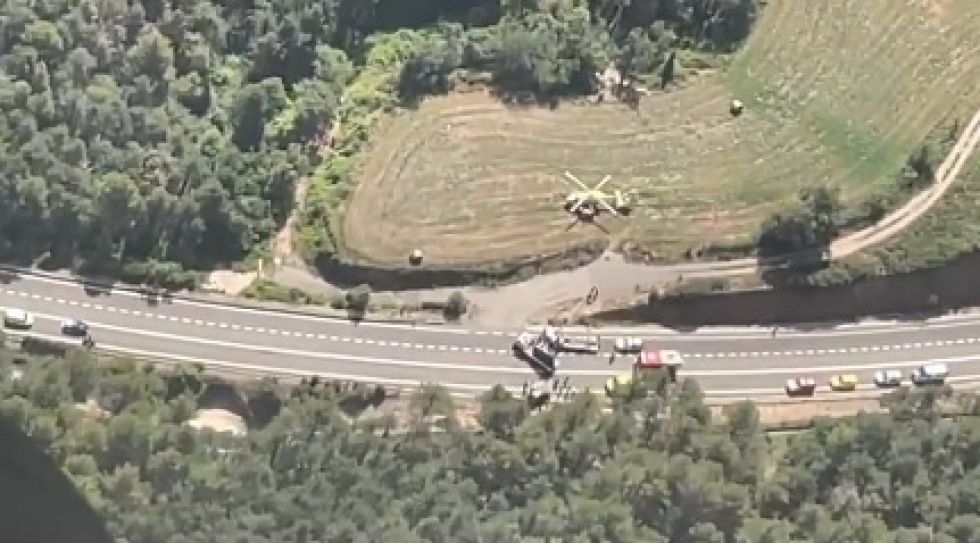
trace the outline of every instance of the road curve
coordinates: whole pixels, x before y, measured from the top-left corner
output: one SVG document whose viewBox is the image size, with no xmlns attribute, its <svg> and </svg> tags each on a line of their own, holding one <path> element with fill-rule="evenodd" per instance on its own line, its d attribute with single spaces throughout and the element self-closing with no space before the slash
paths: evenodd
<svg viewBox="0 0 980 543">
<path fill-rule="evenodd" d="M 186 299 L 152 303 L 131 290 L 110 290 L 97 295 L 71 280 L 20 272 L 0 283 L 0 307 L 19 307 L 33 312 L 37 321 L 31 334 L 60 338 L 59 321 L 67 317 L 86 320 L 99 347 L 144 358 L 161 358 L 279 374 L 308 375 L 408 387 L 424 382 L 437 382 L 460 394 L 478 394 L 496 383 L 517 390 L 535 378 L 531 369 L 510 354 L 510 345 L 517 330 L 469 329 L 465 327 L 365 322 L 358 325 L 346 320 L 266 309 L 247 308 Z M 598 329 L 608 350 L 613 337 L 636 333 L 658 347 L 682 351 L 687 360 L 683 374 L 697 378 L 709 396 L 736 399 L 781 394 L 781 386 L 790 376 L 811 375 L 823 384 L 836 372 L 856 373 L 865 384 L 876 370 L 887 368 L 909 369 L 926 362 L 941 361 L 949 364 L 954 383 L 980 383 L 980 315 L 958 315 L 911 323 L 871 323 L 810 330 L 780 330 L 774 336 L 770 328 L 713 328 L 684 333 L 657 327 Z M 563 356 L 559 372 L 576 388 L 600 389 L 609 376 L 630 370 L 628 357 L 611 358 L 609 351 L 599 356 Z"/>
</svg>

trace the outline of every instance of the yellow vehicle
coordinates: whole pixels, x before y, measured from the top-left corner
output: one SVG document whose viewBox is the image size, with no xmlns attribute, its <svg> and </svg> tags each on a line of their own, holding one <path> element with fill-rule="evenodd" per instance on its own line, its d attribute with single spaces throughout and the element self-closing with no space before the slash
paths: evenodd
<svg viewBox="0 0 980 543">
<path fill-rule="evenodd" d="M 605 386 L 606 395 L 611 397 L 616 395 L 617 391 L 621 391 L 629 387 L 633 380 L 633 375 L 629 373 L 625 373 L 609 378 L 606 383 Z"/>
<path fill-rule="evenodd" d="M 852 374 L 840 374 L 832 377 L 830 381 L 830 386 L 833 391 L 853 391 L 856 389 L 858 382 L 857 376 Z"/>
</svg>

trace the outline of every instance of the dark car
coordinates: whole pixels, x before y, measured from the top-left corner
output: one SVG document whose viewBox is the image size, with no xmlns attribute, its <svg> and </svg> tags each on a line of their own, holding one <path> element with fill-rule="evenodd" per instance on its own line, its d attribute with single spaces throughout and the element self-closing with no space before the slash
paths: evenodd
<svg viewBox="0 0 980 543">
<path fill-rule="evenodd" d="M 71 336 L 85 336 L 88 334 L 89 328 L 88 324 L 80 320 L 73 319 L 69 320 L 63 321 L 61 325 L 61 330 L 63 334 Z"/>
</svg>

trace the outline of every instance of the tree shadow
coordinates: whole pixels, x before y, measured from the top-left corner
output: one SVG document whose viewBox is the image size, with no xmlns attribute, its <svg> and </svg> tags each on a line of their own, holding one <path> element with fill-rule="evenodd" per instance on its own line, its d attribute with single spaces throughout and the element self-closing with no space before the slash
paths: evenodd
<svg viewBox="0 0 980 543">
<path fill-rule="evenodd" d="M 490 95 L 501 102 L 505 106 L 516 109 L 534 107 L 547 107 L 548 109 L 555 110 L 560 106 L 560 98 L 558 95 L 533 91 L 506 88 L 498 86 L 495 86 L 490 88 Z"/>
<path fill-rule="evenodd" d="M 83 291 L 87 296 L 92 297 L 106 296 L 107 297 L 111 296 L 111 287 L 107 287 L 96 285 L 89 283 L 83 283 Z"/>
</svg>

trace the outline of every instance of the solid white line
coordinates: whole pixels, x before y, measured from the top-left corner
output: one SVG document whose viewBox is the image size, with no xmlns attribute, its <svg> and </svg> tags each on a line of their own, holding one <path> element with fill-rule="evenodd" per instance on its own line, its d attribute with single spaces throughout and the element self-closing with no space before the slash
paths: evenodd
<svg viewBox="0 0 980 543">
<path fill-rule="evenodd" d="M 405 379 L 399 379 L 288 368 L 265 366 L 204 358 L 154 352 L 113 345 L 102 344 L 97 348 L 101 350 L 118 352 L 144 358 L 149 361 L 158 360 L 177 361 L 263 373 L 275 373 L 300 377 L 317 376 L 328 379 L 346 381 L 357 381 L 373 384 L 382 384 L 415 387 L 424 381 Z M 756 396 L 766 394 L 782 397 L 785 392 L 783 388 L 753 388 L 747 389 L 703 390 L 704 396 Z M 451 390 L 485 391 L 492 387 L 486 385 L 479 385 L 452 383 L 440 383 L 444 387 Z M 15 335 L 31 335 L 62 343 L 77 344 L 62 337 L 31 333 L 14 332 Z M 966 375 L 948 378 L 948 382 L 969 382 L 980 380 L 980 375 Z M 507 386 L 503 387 L 516 395 L 522 387 Z M 871 385 L 860 385 L 860 389 L 873 389 Z M 846 397 L 846 393 L 840 393 L 837 397 Z M 881 390 L 882 395 L 890 390 Z M 598 395 L 601 391 L 592 391 Z"/>
<path fill-rule="evenodd" d="M 152 337 L 187 343 L 207 345 L 242 350 L 330 360 L 351 361 L 380 365 L 480 372 L 484 373 L 525 374 L 532 372 L 525 366 L 486 366 L 465 364 L 452 364 L 414 360 L 396 359 L 317 351 L 308 351 L 269 346 L 237 343 L 184 335 L 180 335 L 129 328 L 90 321 L 90 326 L 95 329 L 105 329 L 139 336 Z M 36 318 L 60 321 L 63 317 L 40 313 L 34 313 Z M 609 375 L 608 371 L 596 372 L 597 375 Z"/>
<path fill-rule="evenodd" d="M 270 308 L 254 308 L 221 304 L 204 301 L 192 300 L 181 298 L 171 298 L 171 304 L 207 308 L 213 310 L 244 313 L 280 318 L 284 318 L 338 324 L 350 324 L 349 320 L 342 317 L 326 314 L 322 316 L 297 314 L 285 311 L 280 311 Z M 360 326 L 383 328 L 390 328 L 454 334 L 469 334 L 473 332 L 469 329 L 444 326 L 414 325 L 410 323 L 388 323 L 369 321 L 361 321 Z M 78 282 L 68 279 L 37 275 L 34 270 L 24 269 L 18 269 L 21 281 L 34 281 L 72 287 L 82 287 Z M 112 294 L 132 298 L 142 299 L 143 295 L 127 290 L 110 288 L 106 290 Z"/>
<path fill-rule="evenodd" d="M 796 332 L 788 330 L 779 334 L 780 338 L 806 338 L 837 337 L 851 335 L 872 335 L 973 325 L 980 324 L 980 318 L 976 313 L 943 315 L 922 321 L 923 324 L 909 324 L 904 321 L 870 321 L 840 324 L 830 331 Z M 659 340 L 689 340 L 756 339 L 769 337 L 771 328 L 754 326 L 748 327 L 703 328 L 693 333 L 682 333 L 640 326 L 636 327 L 564 327 L 567 331 L 577 333 L 582 332 L 609 335 L 640 335 Z M 343 317 L 328 315 L 304 315 L 267 308 L 255 308 L 226 305 L 203 301 L 173 298 L 172 304 L 200 307 L 221 311 L 226 311 L 318 322 L 347 323 Z M 390 323 L 363 321 L 362 326 L 454 334 L 471 334 L 475 333 L 509 335 L 516 334 L 518 330 L 475 330 L 445 326 L 415 325 L 408 323 Z M 36 275 L 36 270 L 18 269 L 21 279 L 65 286 L 81 286 L 76 280 Z M 108 289 L 111 294 L 134 298 L 144 298 L 141 294 L 125 290 Z M 737 330 L 736 334 L 724 333 L 724 330 Z M 716 333 L 711 330 L 718 330 L 723 333 Z"/>
<path fill-rule="evenodd" d="M 107 351 L 124 353 L 144 358 L 149 361 L 156 360 L 169 360 L 201 364 L 205 365 L 266 373 L 274 373 L 301 377 L 308 376 L 317 376 L 328 379 L 336 380 L 357 381 L 375 384 L 383 384 L 407 386 L 414 387 L 425 381 L 406 379 L 399 379 L 352 374 L 348 374 L 290 368 L 264 366 L 181 355 L 160 353 L 114 345 L 100 344 L 97 349 Z M 445 388 L 478 391 L 488 390 L 492 386 L 451 383 L 441 383 Z M 20 333 L 17 335 L 29 335 L 39 337 L 47 340 L 73 344 L 78 342 L 68 341 L 61 337 L 34 333 Z M 519 392 L 522 387 L 511 386 L 506 388 L 512 392 Z"/>
<path fill-rule="evenodd" d="M 308 351 L 268 346 L 246 344 L 134 329 L 92 322 L 92 326 L 131 334 L 206 345 L 319 359 L 354 361 L 380 365 L 479 372 L 483 373 L 526 374 L 531 370 L 524 366 L 487 366 L 475 364 L 454 364 L 416 360 L 397 359 L 317 351 Z M 920 359 L 871 364 L 740 369 L 705 370 L 684 370 L 683 375 L 695 377 L 728 376 L 790 375 L 883 369 L 905 367 L 914 367 L 929 363 L 942 363 L 953 364 L 980 360 L 980 354 L 976 355 L 931 359 L 926 360 Z M 565 369 L 559 373 L 571 376 L 608 376 L 612 374 L 611 370 L 587 370 Z M 46 318 L 59 322 L 63 317 L 44 314 L 34 314 L 39 318 Z"/>
</svg>

